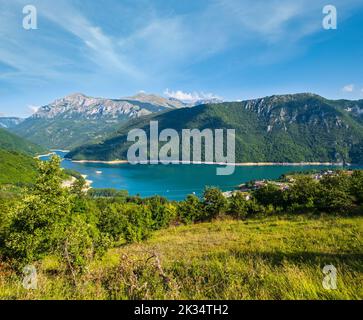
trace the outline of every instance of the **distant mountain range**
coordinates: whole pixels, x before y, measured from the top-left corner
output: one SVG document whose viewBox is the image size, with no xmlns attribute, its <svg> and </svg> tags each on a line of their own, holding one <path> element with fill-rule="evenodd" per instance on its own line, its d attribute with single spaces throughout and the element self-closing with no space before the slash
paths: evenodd
<svg viewBox="0 0 363 320">
<path fill-rule="evenodd" d="M 122 126 L 118 130 L 102 141 L 78 147 L 71 151 L 66 157 L 78 160 L 84 159 L 105 161 L 126 159 L 127 151 L 130 145 L 127 141 L 127 133 L 134 128 L 140 128 L 148 132 L 150 120 L 159 121 L 159 129 L 172 128 L 180 132 L 183 128 L 198 129 L 211 128 L 236 129 L 236 162 L 343 162 L 363 163 L 363 100 L 356 101 L 340 100 L 329 100 L 314 94 L 306 93 L 301 94 L 275 96 L 239 102 L 200 105 L 193 108 L 184 108 L 146 116 L 130 121 Z"/>
<path fill-rule="evenodd" d="M 16 117 L 0 117 L 0 128 L 7 128 L 9 129 L 14 127 L 20 124 L 24 119 Z"/>
<path fill-rule="evenodd" d="M 43 106 L 34 114 L 11 129 L 17 134 L 26 138 L 33 142 L 49 148 L 62 149 L 68 149 L 76 147 L 94 140 L 99 141 L 114 131 L 129 120 L 149 115 L 155 113 L 195 106 L 195 103 L 191 104 L 185 103 L 176 99 L 171 99 L 149 94 L 141 93 L 134 96 L 118 99 L 92 98 L 80 93 L 76 93 L 55 101 L 47 105 Z"/>
<path fill-rule="evenodd" d="M 330 100 L 311 93 L 279 95 L 238 102 L 225 102 L 218 100 L 202 101 L 187 103 L 175 99 L 142 93 L 129 97 L 118 99 L 92 98 L 79 93 L 62 98 L 42 107 L 32 116 L 23 121 L 14 119 L 6 124 L 11 131 L 35 143 L 47 148 L 72 150 L 67 156 L 73 159 L 104 160 L 108 161 L 125 159 L 129 145 L 126 141 L 127 133 L 134 128 L 141 128 L 147 131 L 151 120 L 159 120 L 159 129 L 170 128 L 180 131 L 185 128 L 196 129 L 236 129 L 236 162 L 345 162 L 363 163 L 363 100 L 352 101 L 346 100 Z"/>
</svg>

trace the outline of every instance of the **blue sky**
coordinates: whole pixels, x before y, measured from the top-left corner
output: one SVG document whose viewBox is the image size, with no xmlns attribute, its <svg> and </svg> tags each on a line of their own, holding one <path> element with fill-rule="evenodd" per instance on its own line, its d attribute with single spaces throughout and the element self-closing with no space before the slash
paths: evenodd
<svg viewBox="0 0 363 320">
<path fill-rule="evenodd" d="M 74 92 L 81 92 L 91 96 L 115 98 L 131 95 L 140 91 L 189 99 L 206 96 L 217 96 L 229 100 L 240 100 L 280 93 L 313 92 L 331 98 L 363 99 L 363 0 L 338 0 L 334 1 L 308 0 L 245 0 L 106 0 L 102 1 L 86 0 L 0 0 L 0 115 L 28 116 L 37 107 Z M 322 26 L 323 15 L 322 10 L 327 3 L 335 5 L 338 12 L 338 30 L 325 30 Z M 30 3 L 37 8 L 38 30 L 26 30 L 22 27 L 23 7 Z"/>
</svg>

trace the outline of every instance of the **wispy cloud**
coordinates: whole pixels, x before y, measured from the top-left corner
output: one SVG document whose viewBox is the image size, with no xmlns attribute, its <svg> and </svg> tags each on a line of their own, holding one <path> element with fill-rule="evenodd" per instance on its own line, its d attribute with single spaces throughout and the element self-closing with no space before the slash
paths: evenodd
<svg viewBox="0 0 363 320">
<path fill-rule="evenodd" d="M 254 68 L 283 64 L 306 53 L 314 46 L 337 33 L 324 31 L 322 27 L 322 7 L 327 4 L 325 0 L 272 0 L 266 1 L 244 0 L 177 1 L 151 0 L 106 0 L 102 3 L 95 1 L 63 0 L 31 0 L 38 10 L 38 30 L 25 31 L 21 25 L 23 6 L 29 4 L 29 0 L 0 0 L 0 84 L 9 94 L 8 100 L 14 99 L 14 92 L 23 94 L 22 109 L 26 110 L 28 101 L 38 104 L 43 103 L 34 97 L 41 91 L 43 96 L 52 99 L 68 90 L 84 91 L 91 95 L 127 95 L 141 87 L 148 91 L 160 91 L 167 87 L 180 88 L 192 91 L 195 86 L 200 90 L 240 96 L 240 92 L 232 93 L 231 85 L 250 91 L 256 72 Z M 361 0 L 334 0 L 338 10 L 340 24 L 362 6 Z M 174 91 L 175 96 L 180 95 L 187 99 L 195 99 L 209 95 L 201 93 Z M 287 75 L 289 70 L 298 69 L 299 62 L 295 59 L 294 64 L 284 69 Z M 226 93 L 218 87 L 225 85 L 230 92 Z M 268 78 L 275 75 L 271 70 L 264 75 Z M 334 82 L 334 91 L 342 85 Z"/>
<path fill-rule="evenodd" d="M 46 5 L 44 6 L 44 10 L 39 12 L 49 20 L 57 24 L 58 27 L 63 29 L 79 39 L 86 47 L 84 53 L 85 59 L 89 58 L 97 65 L 102 68 L 108 68 L 114 72 L 124 72 L 129 76 L 136 77 L 141 76 L 141 72 L 133 65 L 128 60 L 115 45 L 116 41 L 113 37 L 106 35 L 100 26 L 94 24 L 85 16 L 82 13 L 65 1 L 59 1 L 50 4 L 48 0 Z"/>
<path fill-rule="evenodd" d="M 258 63 L 262 60 L 267 63 L 270 56 L 272 64 L 283 51 L 285 57 L 293 47 L 293 52 L 299 51 L 293 46 L 302 38 L 322 30 L 321 21 L 315 14 L 320 13 L 325 2 L 321 0 L 314 1 L 308 0 L 274 0 L 261 2 L 249 0 L 213 0 L 195 10 L 178 12 L 166 4 L 163 9 L 157 6 L 158 1 L 148 2 L 148 10 L 140 11 L 139 5 L 129 2 L 127 10 L 115 5 L 115 13 L 111 8 L 107 8 L 110 19 L 101 23 L 75 2 L 64 0 L 53 1 L 43 0 L 33 0 L 34 4 L 38 9 L 39 32 L 31 34 L 37 41 L 32 41 L 30 35 L 19 27 L 11 9 L 1 14 L 4 37 L 10 35 L 11 41 L 2 41 L 0 52 L 0 60 L 17 69 L 19 73 L 51 78 L 78 73 L 82 74 L 102 72 L 124 75 L 124 77 L 149 80 L 156 76 L 169 78 L 171 72 L 183 71 L 194 64 L 206 58 L 225 52 L 235 47 L 241 47 L 241 62 L 249 65 L 254 62 Z M 346 8 L 354 7 L 356 0 L 337 0 L 340 6 L 340 16 L 344 16 L 342 12 Z M 14 0 L 10 6 L 19 13 L 22 6 L 29 3 L 24 0 Z M 115 17 L 122 20 L 124 16 L 128 17 L 123 24 L 124 30 L 113 28 Z M 247 54 L 251 46 L 258 49 L 253 56 Z M 51 32 L 61 35 L 57 44 Z M 74 38 L 69 39 L 65 36 L 64 31 Z M 25 55 L 24 47 L 29 49 Z M 6 75 L 11 78 L 12 72 Z M 133 26 L 130 30 L 127 25 Z"/>
<path fill-rule="evenodd" d="M 29 111 L 33 114 L 37 112 L 39 110 L 40 106 L 30 105 L 28 105 L 28 107 Z"/>
<path fill-rule="evenodd" d="M 342 88 L 343 93 L 344 92 L 350 93 L 353 92 L 355 89 L 355 85 L 353 84 L 348 84 L 346 85 Z"/>
<path fill-rule="evenodd" d="M 210 100 L 215 99 L 222 100 L 223 98 L 219 96 L 212 93 L 196 92 L 185 92 L 180 90 L 174 91 L 172 91 L 168 89 L 167 88 L 164 92 L 165 96 L 183 101 L 183 102 L 192 103 L 202 100 Z"/>
</svg>

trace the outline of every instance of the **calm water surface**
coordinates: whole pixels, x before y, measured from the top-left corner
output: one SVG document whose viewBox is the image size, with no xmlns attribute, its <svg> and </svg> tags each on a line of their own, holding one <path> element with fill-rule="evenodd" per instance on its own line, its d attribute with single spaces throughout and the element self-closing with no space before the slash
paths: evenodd
<svg viewBox="0 0 363 320">
<path fill-rule="evenodd" d="M 119 164 L 115 165 L 87 163 L 74 163 L 68 160 L 63 160 L 62 167 L 78 171 L 83 175 L 87 175 L 87 179 L 92 181 L 92 187 L 97 188 L 112 188 L 126 190 L 132 195 L 140 194 L 142 197 L 146 197 L 158 194 L 174 200 L 180 200 L 185 198 L 189 194 L 196 193 L 197 195 L 201 194 L 205 186 L 215 186 L 224 191 L 231 190 L 236 186 L 240 184 L 251 180 L 276 179 L 286 172 L 332 168 L 325 166 L 266 166 L 236 167 L 234 175 L 228 176 L 216 176 L 216 170 L 217 166 L 213 165 L 141 165 Z M 64 156 L 64 152 L 57 152 L 60 156 Z M 41 157 L 45 160 L 49 157 Z"/>
</svg>

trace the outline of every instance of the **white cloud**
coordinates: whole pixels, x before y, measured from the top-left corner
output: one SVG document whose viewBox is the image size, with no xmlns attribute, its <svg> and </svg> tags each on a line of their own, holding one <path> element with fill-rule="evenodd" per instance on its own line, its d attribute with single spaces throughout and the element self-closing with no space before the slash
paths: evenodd
<svg viewBox="0 0 363 320">
<path fill-rule="evenodd" d="M 163 92 L 168 98 L 172 98 L 180 100 L 187 103 L 192 103 L 196 102 L 200 100 L 206 100 L 217 99 L 222 100 L 222 98 L 212 93 L 194 92 L 190 93 L 181 91 L 182 90 L 173 91 L 169 91 L 171 90 L 167 89 Z"/>
<path fill-rule="evenodd" d="M 343 92 L 346 92 L 350 93 L 354 91 L 355 87 L 355 85 L 353 84 L 347 84 L 349 85 L 345 85 L 342 89 Z"/>
<path fill-rule="evenodd" d="M 27 106 L 28 108 L 31 112 L 33 114 L 37 112 L 39 110 L 40 106 L 30 105 Z"/>
<path fill-rule="evenodd" d="M 80 12 L 66 2 L 57 1 L 58 8 L 54 8 L 55 4 L 53 3 L 43 11 L 41 11 L 46 18 L 57 24 L 57 25 L 73 35 L 79 38 L 87 48 L 87 57 L 91 59 L 96 64 L 101 67 L 106 67 L 113 71 L 124 72 L 130 76 L 137 77 L 141 76 L 141 73 L 128 61 L 126 57 L 122 55 L 114 44 L 115 43 L 115 39 L 108 35 L 98 26 L 92 23 Z"/>
</svg>

